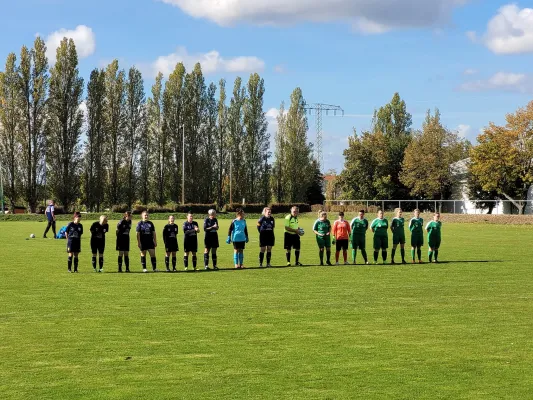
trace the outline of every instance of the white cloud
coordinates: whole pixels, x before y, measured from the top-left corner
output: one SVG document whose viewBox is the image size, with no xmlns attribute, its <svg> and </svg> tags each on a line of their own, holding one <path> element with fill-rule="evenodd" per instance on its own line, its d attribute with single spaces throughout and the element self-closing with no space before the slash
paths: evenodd
<svg viewBox="0 0 533 400">
<path fill-rule="evenodd" d="M 488 23 L 487 30 L 483 36 L 479 38 L 475 32 L 466 33 L 475 42 L 480 41 L 493 52 L 497 54 L 516 54 L 533 52 L 533 8 L 525 8 L 521 9 L 515 4 L 509 4 L 500 8 L 498 12 Z"/>
<path fill-rule="evenodd" d="M 304 22 L 343 22 L 351 25 L 358 31 L 365 33 L 382 33 L 395 28 L 426 27 L 440 25 L 447 21 L 454 7 L 465 3 L 471 0 L 382 0 L 378 1 L 362 0 L 334 0 L 328 1 L 318 0 L 170 0 L 159 0 L 178 7 L 191 16 L 210 20 L 222 26 L 230 26 L 240 22 L 261 25 L 283 25 Z"/>
<path fill-rule="evenodd" d="M 460 89 L 464 91 L 482 91 L 495 90 L 522 93 L 533 93 L 533 76 L 521 73 L 498 72 L 486 80 L 479 80 L 467 82 L 461 85 Z"/>
<path fill-rule="evenodd" d="M 471 133 L 471 129 L 472 130 L 470 125 L 463 124 L 459 124 L 456 130 L 457 130 L 458 135 L 463 138 L 466 138 Z"/>
<path fill-rule="evenodd" d="M 284 65 L 278 65 L 274 66 L 274 72 L 280 74 L 282 74 L 286 72 L 286 69 Z"/>
<path fill-rule="evenodd" d="M 61 29 L 48 35 L 45 41 L 47 48 L 46 54 L 51 64 L 55 63 L 56 57 L 56 51 L 64 37 L 71 39 L 73 39 L 76 47 L 79 59 L 85 58 L 93 54 L 96 48 L 96 40 L 95 35 L 91 28 L 84 25 L 79 25 L 73 30 Z"/>
<path fill-rule="evenodd" d="M 279 114 L 279 110 L 276 108 L 271 108 L 266 112 L 266 116 L 269 120 L 270 119 L 275 121 Z"/>
<path fill-rule="evenodd" d="M 478 73 L 479 72 L 475 69 L 468 68 L 470 69 L 466 69 L 463 73 L 465 75 L 474 75 Z"/>
<path fill-rule="evenodd" d="M 177 63 L 182 62 L 188 70 L 192 70 L 197 61 L 201 63 L 203 74 L 209 74 L 219 72 L 241 73 L 246 72 L 260 72 L 264 69 L 265 65 L 264 61 L 254 56 L 242 56 L 231 58 L 223 58 L 218 51 L 213 50 L 207 53 L 189 54 L 185 47 L 178 47 L 175 52 L 165 56 L 160 56 L 151 65 L 149 69 L 151 74 L 155 76 L 158 72 L 162 72 L 166 76 L 173 72 Z"/>
</svg>

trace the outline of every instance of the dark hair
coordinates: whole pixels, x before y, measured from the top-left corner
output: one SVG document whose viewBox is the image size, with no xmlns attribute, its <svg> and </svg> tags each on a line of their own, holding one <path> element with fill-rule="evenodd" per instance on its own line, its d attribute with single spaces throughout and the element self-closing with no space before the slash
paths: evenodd
<svg viewBox="0 0 533 400">
<path fill-rule="evenodd" d="M 241 215 L 241 217 L 244 213 L 244 210 L 242 208 L 238 208 L 237 210 L 236 208 L 236 215 Z"/>
<path fill-rule="evenodd" d="M 364 208 L 363 210 L 362 208 L 359 212 L 364 214 L 365 212 Z"/>
<path fill-rule="evenodd" d="M 131 213 L 130 211 L 126 211 L 125 213 L 124 211 L 123 218 L 124 219 L 127 217 L 131 217 Z"/>
<path fill-rule="evenodd" d="M 187 213 L 187 215 L 193 215 L 192 209 L 191 211 L 190 209 Z"/>
<path fill-rule="evenodd" d="M 344 212 L 341 211 L 341 213 L 340 211 L 338 215 L 340 216 L 344 216 Z"/>
<path fill-rule="evenodd" d="M 77 211 L 75 213 L 74 211 L 73 218 L 74 220 L 76 217 L 81 218 L 81 213 Z"/>
</svg>

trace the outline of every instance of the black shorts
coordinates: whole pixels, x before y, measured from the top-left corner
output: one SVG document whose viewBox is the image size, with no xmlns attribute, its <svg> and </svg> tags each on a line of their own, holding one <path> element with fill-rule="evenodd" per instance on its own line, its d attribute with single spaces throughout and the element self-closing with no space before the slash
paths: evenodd
<svg viewBox="0 0 533 400">
<path fill-rule="evenodd" d="M 105 247 L 105 240 L 96 238 L 91 238 L 91 240 L 90 242 L 92 254 L 101 253 L 99 254 L 104 253 Z"/>
<path fill-rule="evenodd" d="M 275 244 L 275 236 L 273 231 L 261 231 L 260 234 L 260 247 L 273 247 Z"/>
<path fill-rule="evenodd" d="M 184 252 L 187 253 L 191 252 L 195 254 L 198 250 L 198 243 L 197 236 L 192 236 L 190 237 L 185 237 L 184 242 Z"/>
<path fill-rule="evenodd" d="M 336 251 L 347 250 L 348 250 L 349 244 L 349 243 L 348 239 L 343 239 L 341 240 L 337 240 L 336 243 Z"/>
<path fill-rule="evenodd" d="M 175 238 L 171 238 L 173 239 L 167 239 L 167 242 L 165 242 L 165 251 L 168 252 L 176 252 L 179 250 L 178 245 L 177 239 Z"/>
<path fill-rule="evenodd" d="M 130 237 L 125 235 L 122 235 L 125 237 L 119 236 L 121 237 L 117 237 L 116 244 L 116 250 L 118 251 L 125 252 L 129 252 L 130 250 Z"/>
<path fill-rule="evenodd" d="M 80 253 L 81 251 L 81 240 L 79 239 L 68 239 L 67 242 L 67 253 Z"/>
<path fill-rule="evenodd" d="M 204 244 L 205 248 L 210 249 L 217 248 L 219 247 L 219 243 L 218 234 L 214 233 L 206 233 L 205 236 L 204 240 Z"/>
<path fill-rule="evenodd" d="M 284 249 L 288 250 L 292 250 L 290 249 L 293 248 L 296 250 L 300 250 L 300 236 L 297 234 L 291 234 L 287 232 L 285 232 L 284 241 Z"/>
<path fill-rule="evenodd" d="M 154 243 L 152 239 L 148 240 L 144 240 L 146 241 L 141 240 L 141 249 L 140 249 L 142 252 L 155 249 Z"/>
<path fill-rule="evenodd" d="M 244 250 L 245 248 L 246 242 L 242 241 L 238 242 L 233 242 L 233 246 L 235 250 Z"/>
</svg>

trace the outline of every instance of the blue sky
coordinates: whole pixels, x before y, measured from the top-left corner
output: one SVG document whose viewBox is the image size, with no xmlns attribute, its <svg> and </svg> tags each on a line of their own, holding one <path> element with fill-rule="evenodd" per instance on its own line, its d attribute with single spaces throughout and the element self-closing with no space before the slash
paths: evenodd
<svg viewBox="0 0 533 400">
<path fill-rule="evenodd" d="M 248 77 L 251 72 L 260 72 L 266 83 L 265 108 L 273 117 L 282 100 L 288 102 L 291 91 L 299 85 L 309 103 L 321 102 L 341 105 L 347 114 L 343 117 L 324 116 L 324 150 L 325 168 L 342 169 L 342 152 L 353 127 L 360 131 L 370 128 L 372 111 L 389 101 L 398 91 L 413 115 L 414 128 L 420 127 L 426 109 L 438 107 L 448 128 L 455 130 L 474 142 L 479 131 L 491 121 L 503 125 L 506 114 L 527 103 L 533 96 L 533 6 L 531 1 L 457 0 L 329 0 L 147 0 L 95 0 L 89 1 L 53 0 L 18 0 L 2 6 L 7 17 L 0 26 L 0 56 L 3 61 L 9 52 L 19 52 L 21 45 L 31 45 L 36 34 L 40 34 L 52 48 L 63 35 L 74 37 L 80 53 L 80 73 L 87 79 L 92 68 L 102 67 L 117 57 L 124 69 L 136 64 L 143 72 L 148 93 L 157 69 L 165 73 L 179 60 L 189 65 L 202 60 L 207 80 L 216 82 L 224 76 L 230 91 L 236 76 Z M 314 121 L 311 117 L 309 139 L 314 140 Z M 270 132 L 276 132 L 275 120 L 270 118 Z"/>
</svg>

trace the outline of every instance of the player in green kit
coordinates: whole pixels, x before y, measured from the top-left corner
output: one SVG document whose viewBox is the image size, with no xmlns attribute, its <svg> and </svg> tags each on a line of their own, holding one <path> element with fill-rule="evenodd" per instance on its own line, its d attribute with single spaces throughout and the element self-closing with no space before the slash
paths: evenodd
<svg viewBox="0 0 533 400">
<path fill-rule="evenodd" d="M 374 235 L 373 241 L 374 255 L 374 261 L 376 265 L 379 255 L 379 251 L 381 248 L 383 264 L 385 264 L 387 259 L 388 237 L 388 220 L 384 218 L 383 210 L 379 210 L 376 219 L 374 219 L 370 227 Z"/>
<path fill-rule="evenodd" d="M 436 212 L 434 215 L 433 220 L 426 225 L 426 230 L 428 234 L 428 244 L 429 248 L 428 252 L 429 262 L 431 263 L 434 254 L 434 262 L 438 264 L 438 258 L 439 250 L 441 242 L 441 235 L 442 223 L 440 220 L 440 213 Z"/>
<path fill-rule="evenodd" d="M 359 210 L 359 216 L 354 218 L 351 222 L 351 227 L 352 233 L 351 237 L 352 255 L 353 263 L 356 264 L 356 259 L 357 249 L 359 248 L 363 257 L 365 264 L 368 264 L 368 260 L 366 250 L 366 233 L 368 229 L 369 225 L 368 221 L 365 217 L 365 210 Z"/>
<path fill-rule="evenodd" d="M 415 208 L 414 213 L 414 217 L 410 220 L 409 225 L 409 229 L 411 232 L 411 249 L 412 263 L 415 263 L 415 249 L 417 254 L 419 263 L 422 263 L 422 256 L 423 236 L 423 220 L 420 216 L 420 210 Z"/>
<path fill-rule="evenodd" d="M 324 260 L 324 250 L 326 250 L 326 255 L 327 259 L 326 264 L 330 266 L 332 265 L 330 260 L 331 256 L 331 224 L 327 217 L 327 213 L 321 210 L 319 219 L 316 220 L 313 226 L 313 230 L 316 236 L 316 240 L 319 248 L 320 266 L 324 265 L 323 258 Z"/>
<path fill-rule="evenodd" d="M 391 230 L 393 234 L 393 247 L 391 257 L 391 264 L 395 264 L 394 258 L 395 254 L 398 244 L 399 244 L 401 248 L 401 252 L 402 264 L 406 264 L 405 257 L 405 234 L 404 227 L 405 221 L 402 215 L 403 213 L 401 208 L 396 209 L 396 217 L 394 217 L 391 223 Z"/>
</svg>

